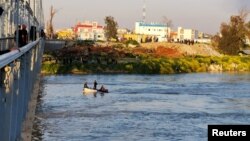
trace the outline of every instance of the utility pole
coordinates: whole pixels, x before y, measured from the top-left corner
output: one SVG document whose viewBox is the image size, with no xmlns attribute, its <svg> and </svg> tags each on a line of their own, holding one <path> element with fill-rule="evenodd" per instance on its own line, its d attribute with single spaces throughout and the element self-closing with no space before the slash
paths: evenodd
<svg viewBox="0 0 250 141">
<path fill-rule="evenodd" d="M 142 15 L 142 19 L 145 24 L 146 20 L 146 0 L 143 0 L 143 4 Z"/>
</svg>

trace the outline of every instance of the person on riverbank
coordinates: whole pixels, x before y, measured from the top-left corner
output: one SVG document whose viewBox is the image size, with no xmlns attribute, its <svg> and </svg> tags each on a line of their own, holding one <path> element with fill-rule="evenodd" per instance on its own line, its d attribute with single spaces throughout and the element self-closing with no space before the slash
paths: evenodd
<svg viewBox="0 0 250 141">
<path fill-rule="evenodd" d="M 96 80 L 94 81 L 94 85 L 93 89 L 97 89 L 97 86 L 98 84 Z"/>
</svg>

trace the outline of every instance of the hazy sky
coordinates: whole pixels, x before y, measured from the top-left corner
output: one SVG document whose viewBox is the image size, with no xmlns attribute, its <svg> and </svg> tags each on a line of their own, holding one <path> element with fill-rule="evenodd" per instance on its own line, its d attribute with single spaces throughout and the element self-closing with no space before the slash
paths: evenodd
<svg viewBox="0 0 250 141">
<path fill-rule="evenodd" d="M 244 8 L 250 9 L 250 0 L 146 0 L 146 6 L 147 4 L 146 13 L 146 22 L 162 22 L 163 18 L 161 17 L 165 16 L 172 20 L 175 27 L 181 26 L 185 28 L 193 28 L 204 32 L 211 33 L 215 33 L 219 31 L 220 24 L 223 22 L 228 22 L 231 15 L 238 13 L 239 9 Z M 44 11 L 45 17 L 45 21 L 47 21 L 49 14 L 49 9 L 52 4 L 58 11 L 54 19 L 55 28 L 66 28 L 71 27 L 75 25 L 77 21 L 83 21 L 87 20 L 92 21 L 97 21 L 104 26 L 104 20 L 105 16 L 113 16 L 118 23 L 120 27 L 126 28 L 133 29 L 135 21 L 139 21 L 142 20 L 142 14 L 143 0 L 43 0 Z"/>
</svg>

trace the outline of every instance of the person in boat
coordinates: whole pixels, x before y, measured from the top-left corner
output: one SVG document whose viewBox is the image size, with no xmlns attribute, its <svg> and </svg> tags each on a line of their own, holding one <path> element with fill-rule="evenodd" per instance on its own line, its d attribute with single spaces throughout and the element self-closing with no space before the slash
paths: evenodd
<svg viewBox="0 0 250 141">
<path fill-rule="evenodd" d="M 97 91 L 108 93 L 108 89 L 107 89 L 102 85 L 100 89 Z"/>
<path fill-rule="evenodd" d="M 97 89 L 97 85 L 98 85 L 97 81 L 95 79 L 94 84 L 93 90 L 94 88 L 96 90 Z"/>
<path fill-rule="evenodd" d="M 84 88 L 89 88 L 87 84 L 87 82 L 84 83 Z"/>
<path fill-rule="evenodd" d="M 103 85 L 102 85 L 100 89 L 98 90 L 101 91 L 105 91 L 106 90 Z"/>
</svg>

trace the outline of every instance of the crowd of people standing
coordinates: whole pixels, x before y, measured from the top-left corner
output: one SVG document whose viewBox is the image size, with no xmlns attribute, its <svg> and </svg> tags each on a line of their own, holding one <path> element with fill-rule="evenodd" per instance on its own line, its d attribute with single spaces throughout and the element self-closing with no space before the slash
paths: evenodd
<svg viewBox="0 0 250 141">
<path fill-rule="evenodd" d="M 31 26 L 28 34 L 27 28 L 25 24 L 21 24 L 23 25 L 19 25 L 17 30 L 15 31 L 14 36 L 14 40 L 16 44 L 17 45 L 6 50 L 0 50 L 0 55 L 14 50 L 20 50 L 18 49 L 28 44 L 29 40 L 31 41 L 35 41 L 37 38 L 37 31 L 35 26 Z M 45 38 L 45 33 L 43 29 L 40 29 L 42 30 L 38 33 L 40 33 L 40 37 Z"/>
</svg>

